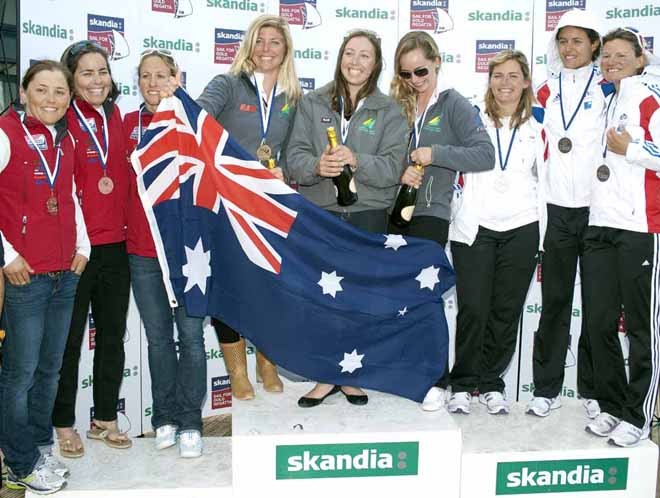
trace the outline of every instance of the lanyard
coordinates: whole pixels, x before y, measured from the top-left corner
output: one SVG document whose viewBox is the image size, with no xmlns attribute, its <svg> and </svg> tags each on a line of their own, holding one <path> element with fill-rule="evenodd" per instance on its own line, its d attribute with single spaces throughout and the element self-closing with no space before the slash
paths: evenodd
<svg viewBox="0 0 660 498">
<path fill-rule="evenodd" d="M 91 138 L 100 158 L 101 166 L 104 171 L 104 176 L 107 166 L 107 161 L 109 148 L 107 143 L 109 142 L 107 120 L 105 112 L 100 113 L 103 119 L 104 143 L 105 141 L 106 150 L 104 151 L 99 142 L 84 116 L 78 107 L 76 102 L 74 100 L 73 105 L 74 109 L 79 119 L 83 124 L 88 134 Z"/>
<path fill-rule="evenodd" d="M 143 103 L 139 108 L 138 115 L 138 135 L 137 144 L 139 145 L 143 135 L 142 128 L 142 113 L 145 106 Z"/>
<path fill-rule="evenodd" d="M 359 102 L 352 114 L 350 119 L 346 120 L 344 113 L 344 101 L 343 97 L 340 97 L 340 106 L 341 128 L 341 132 L 342 144 L 345 144 L 347 139 L 351 119 L 355 116 L 361 107 L 364 101 L 363 99 Z"/>
<path fill-rule="evenodd" d="M 261 142 L 263 143 L 267 134 L 272 114 L 273 106 L 272 104 L 274 99 L 277 87 L 277 81 L 272 89 L 268 99 L 268 102 L 262 101 L 262 97 L 259 85 L 258 85 L 256 77 L 253 76 L 253 81 L 257 89 L 258 97 L 258 107 L 260 118 L 261 129 L 262 133 L 261 138 Z M 264 104 L 267 108 L 266 111 L 263 110 Z"/>
<path fill-rule="evenodd" d="M 43 154 L 31 134 L 22 121 L 21 124 L 25 132 L 26 136 L 35 149 L 38 154 L 39 155 L 42 167 L 45 172 L 51 191 L 54 190 L 56 180 L 59 172 L 60 158 L 62 154 L 60 145 L 57 145 L 55 166 L 52 172 Z"/>
<path fill-rule="evenodd" d="M 612 95 L 608 104 L 606 112 L 606 118 L 605 125 L 602 137 L 603 152 L 602 156 L 604 160 L 606 158 L 607 150 L 607 135 L 608 125 L 610 121 L 610 109 L 612 102 L 616 99 L 618 105 L 618 95 L 615 91 Z M 612 114 L 615 114 L 617 105 L 615 105 L 613 111 L 612 109 Z"/>
<path fill-rule="evenodd" d="M 505 159 L 503 162 L 502 155 L 502 150 L 501 146 L 499 128 L 496 128 L 496 133 L 498 153 L 500 166 L 501 170 L 505 171 L 508 164 L 510 155 L 515 138 L 518 127 L 516 127 L 512 132 Z"/>
<path fill-rule="evenodd" d="M 595 72 L 595 68 L 594 68 L 585 87 L 581 97 L 567 125 L 566 122 L 563 103 L 562 76 L 560 73 L 559 82 L 559 98 L 561 115 L 562 119 L 562 124 L 566 132 L 571 125 L 580 109 L 594 76 Z"/>
<path fill-rule="evenodd" d="M 418 144 L 420 140 L 422 128 L 423 127 L 427 112 L 430 107 L 428 104 L 422 115 L 418 120 L 415 120 L 414 125 L 412 132 L 411 142 L 415 142 L 413 143 L 416 150 L 418 148 Z"/>
</svg>

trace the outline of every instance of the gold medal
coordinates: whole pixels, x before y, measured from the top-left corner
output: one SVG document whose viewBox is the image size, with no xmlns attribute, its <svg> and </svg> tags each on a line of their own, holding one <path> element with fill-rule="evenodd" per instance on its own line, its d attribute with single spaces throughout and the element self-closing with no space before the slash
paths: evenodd
<svg viewBox="0 0 660 498">
<path fill-rule="evenodd" d="M 113 183 L 112 179 L 107 176 L 103 176 L 99 181 L 98 184 L 98 188 L 101 193 L 105 195 L 109 194 L 113 191 L 114 187 L 114 183 Z"/>
<path fill-rule="evenodd" d="M 272 151 L 269 145 L 265 143 L 263 143 L 258 147 L 257 152 L 257 157 L 259 161 L 267 161 L 271 158 L 272 152 Z"/>
<path fill-rule="evenodd" d="M 46 204 L 46 208 L 48 213 L 53 216 L 58 214 L 58 203 L 57 198 L 53 195 L 52 195 L 47 199 Z"/>
</svg>

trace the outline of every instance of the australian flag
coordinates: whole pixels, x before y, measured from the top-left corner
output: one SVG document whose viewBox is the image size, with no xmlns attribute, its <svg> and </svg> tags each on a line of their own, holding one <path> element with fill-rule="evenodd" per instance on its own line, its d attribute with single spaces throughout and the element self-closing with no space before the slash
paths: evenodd
<svg viewBox="0 0 660 498">
<path fill-rule="evenodd" d="M 227 131 L 195 103 L 182 89 L 177 90 L 174 97 L 162 101 L 131 160 L 137 173 L 140 196 L 147 212 L 172 306 L 184 303 L 189 315 L 217 317 L 241 333 L 276 364 L 312 380 L 339 385 L 350 385 L 390 392 L 419 402 L 444 371 L 448 337 L 442 294 L 454 284 L 454 273 L 441 246 L 431 241 L 386 234 L 370 234 L 355 228 L 317 207 L 275 177 L 228 136 Z"/>
</svg>

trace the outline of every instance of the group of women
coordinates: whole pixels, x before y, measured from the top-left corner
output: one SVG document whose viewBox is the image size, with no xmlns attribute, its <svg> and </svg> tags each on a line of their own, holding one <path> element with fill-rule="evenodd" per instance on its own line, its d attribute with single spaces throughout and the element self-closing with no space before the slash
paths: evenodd
<svg viewBox="0 0 660 498">
<path fill-rule="evenodd" d="M 602 38 L 584 11 L 569 11 L 560 21 L 549 45 L 549 78 L 534 98 L 526 56 L 518 51 L 503 51 L 489 62 L 488 87 L 482 103 L 475 107 L 442 80 L 440 51 L 426 32 L 408 32 L 397 45 L 390 97 L 377 88 L 384 60 L 378 35 L 368 30 L 350 31 L 341 42 L 333 81 L 303 97 L 293 63 L 293 44 L 287 23 L 280 17 L 264 15 L 253 20 L 229 73 L 214 77 L 197 101 L 260 161 L 276 161 L 275 177 L 298 186 L 300 194 L 346 222 L 367 231 L 421 237 L 436 241 L 441 251 L 449 239 L 457 276 L 458 310 L 455 365 L 429 389 L 421 408 L 469 414 L 474 391 L 491 414 L 509 413 L 502 377 L 514 353 L 518 321 L 538 255 L 542 255 L 543 311 L 533 350 L 535 394 L 526 411 L 542 417 L 559 407 L 575 274 L 579 257 L 582 279 L 584 318 L 579 354 L 579 390 L 591 419 L 586 430 L 625 447 L 647 438 L 658 385 L 658 233 L 660 229 L 660 113 L 660 72 L 636 31 L 614 30 Z M 182 458 L 201 455 L 201 406 L 207 389 L 202 319 L 169 307 L 151 233 L 127 157 L 139 141 L 162 97 L 170 95 L 179 73 L 171 52 L 145 50 L 138 64 L 139 87 L 145 103 L 121 119 L 106 51 L 90 41 L 71 44 L 60 61 L 38 61 L 24 74 L 19 101 L 0 118 L 0 220 L 6 282 L 4 357 L 0 381 L 0 445 L 9 469 L 7 485 L 46 494 L 63 488 L 69 470 L 52 453 L 54 425 L 62 457 L 82 457 L 85 447 L 73 427 L 80 346 L 90 303 L 95 324 L 93 421 L 87 436 L 119 449 L 131 447 L 131 440 L 119 430 L 116 411 L 124 357 L 122 338 L 131 284 L 148 340 L 157 449 L 178 445 Z M 256 396 L 247 374 L 246 345 L 239 332 L 214 319 L 235 398 L 248 400 Z M 326 397 L 341 392 L 351 404 L 365 405 L 369 398 L 358 386 L 318 384 L 297 402 L 304 408 L 320 405 Z M 405 226 L 387 222 L 400 186 L 418 189 L 414 212 Z M 274 363 L 257 352 L 258 379 L 270 393 L 284 389 Z M 624 307 L 630 349 L 628 381 L 617 333 L 618 317 Z M 335 180 L 342 175 L 349 177 L 353 203 L 338 202 Z M 328 144 L 327 127 L 338 129 L 338 144 Z M 177 353 L 173 335 L 175 322 L 179 341 Z M 600 55 L 603 80 L 596 64 Z"/>
</svg>

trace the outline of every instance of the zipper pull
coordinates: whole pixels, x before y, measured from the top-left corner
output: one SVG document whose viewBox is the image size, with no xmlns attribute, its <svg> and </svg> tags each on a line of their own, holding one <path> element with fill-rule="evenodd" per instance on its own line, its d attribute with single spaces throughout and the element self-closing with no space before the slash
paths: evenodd
<svg viewBox="0 0 660 498">
<path fill-rule="evenodd" d="M 27 215 L 24 215 L 22 218 L 22 225 L 21 234 L 24 235 L 26 234 L 27 226 Z"/>
</svg>

